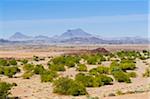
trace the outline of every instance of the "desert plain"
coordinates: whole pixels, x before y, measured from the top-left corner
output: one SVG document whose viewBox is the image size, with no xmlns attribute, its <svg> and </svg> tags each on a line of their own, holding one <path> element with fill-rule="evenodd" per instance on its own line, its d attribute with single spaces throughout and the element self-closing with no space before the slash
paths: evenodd
<svg viewBox="0 0 150 99">
<path fill-rule="evenodd" d="M 48 82 L 41 82 L 40 77 L 39 75 L 34 75 L 29 79 L 25 79 L 21 77 L 24 73 L 23 66 L 19 66 L 20 72 L 14 75 L 15 77 L 10 78 L 6 76 L 2 75 L 0 75 L 0 80 L 3 81 L 10 83 L 15 83 L 18 85 L 13 87 L 10 91 L 11 92 L 10 96 L 16 96 L 22 99 L 150 99 L 150 77 L 143 77 L 146 68 L 150 67 L 150 60 L 149 58 L 144 60 L 138 59 L 136 59 L 136 69 L 132 70 L 137 74 L 137 77 L 133 78 L 131 78 L 132 83 L 125 83 L 123 82 L 121 83 L 114 80 L 112 85 L 107 85 L 99 87 L 86 87 L 86 89 L 88 93 L 88 95 L 75 96 L 67 95 L 62 95 L 55 93 L 53 93 L 53 88 L 52 83 Z M 102 45 L 1 45 L 0 48 L 0 58 L 8 59 L 12 59 L 12 58 L 17 60 L 24 59 L 28 59 L 29 63 L 37 64 L 41 64 L 45 67 L 43 68 L 48 68 L 47 64 L 50 59 L 50 57 L 55 57 L 60 56 L 65 54 L 76 53 L 80 53 L 99 48 L 104 48 L 110 52 L 113 53 L 123 50 L 128 51 L 138 51 L 140 52 L 144 50 L 150 50 L 149 45 L 145 44 L 122 44 L 114 45 L 104 44 Z M 74 78 L 77 73 L 78 75 L 79 71 L 77 71 L 75 67 L 71 67 L 73 68 L 68 68 L 64 71 L 59 72 L 59 76 L 63 77 L 67 77 Z M 87 70 L 98 67 L 100 65 L 108 67 L 111 63 L 113 61 L 107 60 L 106 61 L 102 61 L 102 63 L 97 65 L 91 65 L 87 64 Z M 38 57 L 43 59 L 44 57 L 44 60 L 36 61 L 33 60 L 33 56 L 38 56 Z M 123 93 L 127 93 L 125 94 L 120 94 L 113 96 L 111 96 L 112 93 L 116 95 L 117 91 L 121 91 Z M 130 92 L 134 92 L 137 91 L 137 93 L 128 93 Z M 17 65 L 20 65 L 19 61 Z"/>
</svg>

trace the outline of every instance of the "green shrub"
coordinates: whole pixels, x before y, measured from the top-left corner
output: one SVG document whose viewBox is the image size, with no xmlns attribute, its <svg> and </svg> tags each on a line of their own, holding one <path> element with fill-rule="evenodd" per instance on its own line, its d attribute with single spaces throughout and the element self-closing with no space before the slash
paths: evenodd
<svg viewBox="0 0 150 99">
<path fill-rule="evenodd" d="M 110 65 L 111 66 L 119 66 L 119 64 L 117 60 L 113 61 L 112 62 Z"/>
<path fill-rule="evenodd" d="M 31 72 L 26 72 L 21 76 L 25 79 L 30 79 L 33 75 L 33 73 Z"/>
<path fill-rule="evenodd" d="M 144 56 L 140 56 L 139 59 L 144 60 L 148 59 Z"/>
<path fill-rule="evenodd" d="M 73 67 L 75 67 L 75 62 L 70 60 L 66 61 L 66 66 L 70 68 Z"/>
<path fill-rule="evenodd" d="M 87 59 L 87 63 L 91 65 L 96 65 L 97 63 L 97 58 L 95 57 L 90 57 Z"/>
<path fill-rule="evenodd" d="M 146 68 L 144 74 L 143 72 L 143 77 L 150 77 L 150 68 Z"/>
<path fill-rule="evenodd" d="M 136 68 L 135 63 L 131 62 L 127 62 L 129 63 L 120 63 L 120 65 L 121 69 L 125 71 L 126 70 L 134 70 Z"/>
<path fill-rule="evenodd" d="M 127 74 L 128 76 L 133 78 L 137 77 L 137 74 L 134 72 L 128 72 Z"/>
<path fill-rule="evenodd" d="M 53 71 L 65 71 L 65 69 L 64 65 L 60 64 L 49 64 L 49 69 Z"/>
<path fill-rule="evenodd" d="M 0 66 L 0 74 L 3 74 L 4 70 L 4 67 Z"/>
<path fill-rule="evenodd" d="M 90 70 L 89 71 L 90 74 L 94 75 L 105 74 L 109 74 L 109 67 L 101 66 L 100 66 L 96 68 L 93 68 Z"/>
<path fill-rule="evenodd" d="M 34 69 L 34 73 L 37 74 L 42 74 L 45 70 L 43 66 L 41 65 L 36 65 Z"/>
<path fill-rule="evenodd" d="M 72 83 L 69 89 L 68 88 L 68 93 L 71 95 L 75 96 L 84 95 L 86 94 L 86 89 L 83 84 L 79 83 L 75 81 L 69 83 Z"/>
<path fill-rule="evenodd" d="M 74 80 L 70 79 L 66 77 L 62 77 L 54 81 L 53 86 L 54 84 L 54 88 L 53 92 L 55 93 L 67 95 L 71 95 L 76 96 L 83 95 L 87 94 L 86 89 L 87 88 L 83 87 L 85 86 L 80 83 Z"/>
<path fill-rule="evenodd" d="M 119 63 L 116 61 L 112 61 L 112 63 L 110 65 L 110 72 L 121 70 L 120 66 L 119 68 Z"/>
<path fill-rule="evenodd" d="M 136 51 L 121 51 L 117 52 L 118 57 L 122 59 L 134 59 L 140 56 L 140 53 Z"/>
<path fill-rule="evenodd" d="M 106 58 L 102 55 L 98 53 L 94 53 L 96 54 L 88 54 L 82 55 L 82 58 L 87 61 L 87 63 L 92 65 L 101 64 L 101 61 L 106 61 Z"/>
<path fill-rule="evenodd" d="M 89 70 L 89 74 L 94 75 L 99 75 L 98 70 L 97 72 L 97 68 L 91 68 L 93 69 Z"/>
<path fill-rule="evenodd" d="M 146 50 L 141 51 L 144 53 L 148 53 L 148 51 Z"/>
<path fill-rule="evenodd" d="M 25 64 L 23 67 L 24 70 L 30 72 L 28 71 L 33 71 L 34 69 L 34 65 L 32 64 Z"/>
<path fill-rule="evenodd" d="M 79 63 L 80 59 L 79 57 L 75 56 L 66 56 L 65 59 L 65 65 L 70 68 L 70 67 L 74 67 L 75 65 L 75 64 Z"/>
<path fill-rule="evenodd" d="M 99 74 L 109 74 L 109 67 L 101 66 L 99 66 L 98 68 L 97 66 L 97 70 Z"/>
<path fill-rule="evenodd" d="M 38 56 L 33 56 L 33 60 L 35 61 L 39 61 L 40 60 Z"/>
<path fill-rule="evenodd" d="M 0 99 L 4 99 L 8 98 L 9 93 L 10 94 L 9 90 L 14 86 L 10 84 L 5 82 L 0 82 Z"/>
<path fill-rule="evenodd" d="M 17 61 L 14 59 L 13 59 L 9 61 L 9 64 L 12 65 L 17 65 Z"/>
<path fill-rule="evenodd" d="M 137 62 L 131 59 L 122 59 L 120 63 L 135 63 Z"/>
<path fill-rule="evenodd" d="M 27 64 L 28 62 L 28 60 L 26 59 L 24 59 L 20 61 L 24 64 Z"/>
<path fill-rule="evenodd" d="M 123 95 L 124 94 L 121 90 L 117 90 L 116 93 L 116 95 Z"/>
<path fill-rule="evenodd" d="M 88 96 L 87 95 L 87 99 L 99 99 L 99 97 L 95 96 L 96 97 Z"/>
<path fill-rule="evenodd" d="M 77 69 L 75 70 L 80 71 L 87 71 L 87 68 L 85 64 L 78 64 Z"/>
<path fill-rule="evenodd" d="M 108 96 L 117 96 L 113 93 L 109 93 Z"/>
<path fill-rule="evenodd" d="M 50 63 L 57 64 L 65 64 L 65 61 L 64 56 L 58 56 L 60 57 L 56 57 L 50 60 L 48 64 L 52 64 Z"/>
<path fill-rule="evenodd" d="M 75 80 L 82 83 L 84 86 L 89 87 L 97 87 L 102 85 L 102 82 L 99 81 L 99 79 L 95 79 L 95 77 L 88 75 L 82 74 L 84 73 L 80 73 L 76 75 Z"/>
<path fill-rule="evenodd" d="M 41 82 L 52 82 L 53 81 L 53 77 L 49 74 L 42 74 L 41 77 Z"/>
<path fill-rule="evenodd" d="M 121 71 L 115 71 L 112 73 L 116 81 L 117 80 L 119 82 L 123 82 L 130 83 L 131 81 L 129 77 L 125 72 Z"/>
<path fill-rule="evenodd" d="M 41 82 L 52 82 L 54 78 L 56 78 L 58 76 L 57 72 L 53 71 L 46 71 L 48 70 L 44 71 L 41 75 Z"/>
<path fill-rule="evenodd" d="M 75 64 L 79 63 L 80 59 L 81 58 L 77 56 L 65 55 L 63 56 L 59 56 L 52 59 L 48 62 L 48 65 L 52 64 L 59 65 L 65 65 L 70 68 L 70 67 L 74 67 L 75 65 Z"/>
<path fill-rule="evenodd" d="M 0 60 L 0 66 L 9 66 L 9 64 L 7 60 L 1 59 Z"/>
<path fill-rule="evenodd" d="M 118 66 L 110 66 L 110 71 L 112 75 L 113 73 L 118 71 L 122 71 L 122 69 Z"/>
<path fill-rule="evenodd" d="M 20 72 L 20 68 L 19 70 L 18 67 L 5 67 L 4 66 L 3 71 L 4 69 L 3 74 L 9 77 L 13 77 L 13 75 L 14 75 L 18 72 Z"/>
<path fill-rule="evenodd" d="M 108 85 L 112 83 L 113 81 L 113 79 L 112 78 L 107 76 L 103 74 L 103 75 L 96 76 L 96 78 L 98 78 L 103 84 L 104 85 Z"/>
<path fill-rule="evenodd" d="M 142 53 L 139 58 L 143 60 L 148 59 L 150 58 L 150 51 L 144 50 L 143 49 Z"/>
<path fill-rule="evenodd" d="M 24 64 L 23 68 L 25 71 L 25 73 L 21 76 L 25 79 L 29 79 L 35 74 L 33 73 L 37 73 L 38 72 L 37 67 L 35 68 L 34 64 Z"/>
</svg>

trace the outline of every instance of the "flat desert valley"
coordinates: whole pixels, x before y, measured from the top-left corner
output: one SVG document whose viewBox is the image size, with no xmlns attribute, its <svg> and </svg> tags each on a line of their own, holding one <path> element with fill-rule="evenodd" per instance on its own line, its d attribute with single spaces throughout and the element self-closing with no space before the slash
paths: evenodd
<svg viewBox="0 0 150 99">
<path fill-rule="evenodd" d="M 116 45 L 112 44 L 113 45 L 106 44 L 90 45 L 92 44 L 88 45 L 80 45 L 76 44 L 78 45 L 4 45 L 6 46 L 2 45 L 0 47 L 0 57 L 3 58 L 30 58 L 34 56 L 34 55 L 39 56 L 51 56 L 60 55 L 65 53 L 69 53 L 76 52 L 84 50 L 90 50 L 95 49 L 101 47 L 107 49 L 107 50 L 112 52 L 122 50 L 137 50 L 135 51 L 149 50 L 149 45 L 145 44 L 118 44 Z"/>
<path fill-rule="evenodd" d="M 26 64 L 42 65 L 46 71 L 50 68 L 49 67 L 48 65 L 49 61 L 56 57 L 59 57 L 63 55 L 72 55 L 86 54 L 95 49 L 101 48 L 106 50 L 111 53 L 116 53 L 123 50 L 126 51 L 135 51 L 139 52 L 143 54 L 143 50 L 148 50 L 149 52 L 149 45 L 135 44 L 123 44 L 113 45 L 105 44 L 103 45 L 0 45 L 0 58 L 5 60 L 9 60 L 14 59 L 17 61 L 17 65 L 20 70 L 20 72 L 18 72 L 14 75 L 11 77 L 9 77 L 5 75 L 0 75 L 0 80 L 6 82 L 11 83 L 15 83 L 18 85 L 13 87 L 10 91 L 11 92 L 10 97 L 17 97 L 23 99 L 150 99 L 150 76 L 144 77 L 143 76 L 147 68 L 150 68 L 150 58 L 143 59 L 137 58 L 134 59 L 135 63 L 135 69 L 130 70 L 126 70 L 125 73 L 132 72 L 136 73 L 136 77 L 130 77 L 131 81 L 130 83 L 123 82 L 119 82 L 110 74 L 105 73 L 107 76 L 112 78 L 113 80 L 111 84 L 101 85 L 103 86 L 86 87 L 86 90 L 88 94 L 84 95 L 75 96 L 71 95 L 66 95 L 55 93 L 53 91 L 54 87 L 52 82 L 51 81 L 41 82 L 41 78 L 39 74 L 34 74 L 30 77 L 26 79 L 26 78 L 22 76 L 27 72 L 24 68 L 24 64 L 22 64 L 20 60 L 26 59 L 29 62 Z M 101 63 L 95 64 L 89 64 L 84 60 L 80 59 L 80 65 L 81 63 L 86 65 L 87 69 L 86 71 L 78 70 L 76 65 L 72 67 L 69 67 L 65 66 L 65 70 L 61 71 L 57 70 L 58 76 L 57 78 L 62 77 L 68 77 L 71 79 L 75 79 L 75 77 L 78 73 L 82 73 L 87 74 L 91 69 L 101 67 L 99 66 L 107 67 L 109 68 L 113 61 L 118 59 L 118 57 L 111 57 L 109 60 L 107 55 L 105 61 L 101 61 Z M 35 56 L 37 60 L 35 60 Z"/>
</svg>

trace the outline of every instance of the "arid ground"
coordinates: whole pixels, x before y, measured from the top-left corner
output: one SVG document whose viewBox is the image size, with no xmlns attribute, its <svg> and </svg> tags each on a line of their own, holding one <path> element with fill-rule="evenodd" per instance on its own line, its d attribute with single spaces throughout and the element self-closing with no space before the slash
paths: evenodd
<svg viewBox="0 0 150 99">
<path fill-rule="evenodd" d="M 34 55 L 39 56 L 44 56 L 42 57 L 50 56 L 61 55 L 59 54 L 69 53 L 85 50 L 90 50 L 95 49 L 99 47 L 102 47 L 112 52 L 122 50 L 133 50 L 140 51 L 149 49 L 149 46 L 146 44 L 126 44 L 118 45 L 120 44 L 114 45 L 110 45 L 106 44 L 98 45 L 94 44 L 96 45 L 7 45 L 3 46 L 5 45 L 0 45 L 0 57 L 3 58 L 12 58 L 10 57 L 17 58 L 30 58 L 34 56 Z"/>
<path fill-rule="evenodd" d="M 47 67 L 47 62 L 49 61 L 49 57 L 53 56 L 53 57 L 61 55 L 67 53 L 77 52 L 81 52 L 85 50 L 90 50 L 102 47 L 106 49 L 111 52 L 113 52 L 121 50 L 134 50 L 136 51 L 149 50 L 149 46 L 147 45 L 134 45 L 130 44 L 132 45 L 88 45 L 90 46 L 84 45 L 73 45 L 75 46 L 67 45 L 68 46 L 60 45 L 56 46 L 50 45 L 40 45 L 42 46 L 36 45 L 31 46 L 27 45 L 14 45 L 10 46 L 6 45 L 0 46 L 0 58 L 9 58 L 22 59 L 24 58 L 29 59 L 29 62 L 33 62 L 35 64 L 42 64 L 46 69 Z M 137 68 L 133 71 L 137 73 L 137 77 L 136 78 L 132 78 L 132 83 L 119 83 L 115 81 L 114 80 L 113 85 L 108 85 L 100 87 L 97 87 L 87 88 L 87 91 L 91 97 L 99 97 L 99 99 L 150 99 L 150 91 L 149 93 L 150 87 L 150 77 L 145 78 L 142 76 L 145 71 L 146 68 L 150 66 L 150 59 L 143 60 L 137 59 L 136 60 L 136 66 Z M 16 78 L 9 78 L 6 76 L 1 75 L 0 77 L 2 82 L 3 81 L 11 83 L 15 83 L 18 85 L 12 88 L 11 91 L 11 96 L 17 96 L 21 98 L 22 99 L 88 99 L 88 98 L 88 96 L 75 96 L 59 95 L 53 92 L 52 84 L 50 83 L 41 83 L 39 75 L 34 75 L 29 79 L 24 79 L 20 76 L 24 73 L 24 71 L 20 71 L 22 72 L 15 74 Z M 61 76 L 66 77 L 66 76 L 73 77 L 79 72 L 75 70 L 77 69 L 73 67 L 74 68 L 65 69 L 67 70 L 63 72 L 59 72 Z M 115 93 L 119 90 L 125 92 L 133 91 L 137 91 L 140 93 L 134 93 L 130 94 L 130 93 L 124 95 L 110 96 L 108 94 Z M 32 60 L 33 56 L 43 57 L 46 59 L 44 60 L 38 61 L 34 61 Z M 106 61 L 101 63 L 104 66 L 109 66 L 111 63 L 111 61 Z M 98 66 L 99 65 L 87 65 L 88 70 L 89 70 Z M 18 68 L 22 69 L 22 66 Z M 94 98 L 89 98 L 90 99 L 96 99 Z M 139 92 L 142 91 L 141 93 Z"/>
</svg>

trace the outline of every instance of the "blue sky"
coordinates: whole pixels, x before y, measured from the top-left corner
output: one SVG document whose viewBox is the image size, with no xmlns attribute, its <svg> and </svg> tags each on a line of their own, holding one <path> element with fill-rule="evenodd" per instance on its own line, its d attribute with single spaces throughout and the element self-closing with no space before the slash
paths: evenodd
<svg viewBox="0 0 150 99">
<path fill-rule="evenodd" d="M 16 32 L 21 32 L 27 35 L 32 35 L 30 36 L 39 35 L 46 35 L 48 36 L 59 35 L 69 29 L 81 28 L 87 32 L 92 33 L 90 34 L 98 35 L 106 37 L 110 37 L 131 36 L 145 36 L 145 38 L 148 34 L 148 0 L 1 0 L 0 3 L 0 38 L 6 38 L 15 33 Z"/>
</svg>

